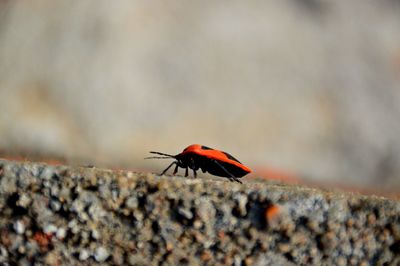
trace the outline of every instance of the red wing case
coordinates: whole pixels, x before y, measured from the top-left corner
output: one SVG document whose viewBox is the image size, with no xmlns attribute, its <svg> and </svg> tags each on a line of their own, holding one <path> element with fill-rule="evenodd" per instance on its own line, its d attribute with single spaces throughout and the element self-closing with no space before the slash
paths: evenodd
<svg viewBox="0 0 400 266">
<path fill-rule="evenodd" d="M 207 172 L 213 175 L 224 177 L 231 177 L 232 174 L 235 177 L 242 177 L 247 174 L 251 173 L 251 169 L 239 162 L 238 160 L 228 153 L 210 148 L 209 147 L 196 144 L 194 144 L 187 147 L 181 154 L 182 156 L 186 156 L 190 154 L 199 165 L 202 170 Z"/>
</svg>

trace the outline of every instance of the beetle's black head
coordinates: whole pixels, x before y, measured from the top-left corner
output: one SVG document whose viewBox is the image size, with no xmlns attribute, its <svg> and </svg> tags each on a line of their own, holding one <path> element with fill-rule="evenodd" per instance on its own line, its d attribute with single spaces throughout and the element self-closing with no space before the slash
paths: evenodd
<svg viewBox="0 0 400 266">
<path fill-rule="evenodd" d="M 193 165 L 192 160 L 192 159 L 186 156 L 182 156 L 182 154 L 174 155 L 172 155 L 164 153 L 154 151 L 150 151 L 150 153 L 159 155 L 163 155 L 161 156 L 154 156 L 143 158 L 146 159 L 171 159 L 171 158 L 176 160 L 176 163 L 179 167 L 184 168 L 188 167 L 193 168 L 192 165 Z"/>
</svg>

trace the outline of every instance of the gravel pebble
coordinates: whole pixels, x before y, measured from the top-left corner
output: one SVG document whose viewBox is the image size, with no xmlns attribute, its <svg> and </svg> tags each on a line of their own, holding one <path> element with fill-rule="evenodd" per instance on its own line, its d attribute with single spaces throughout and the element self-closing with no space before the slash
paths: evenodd
<svg viewBox="0 0 400 266">
<path fill-rule="evenodd" d="M 181 207 L 178 209 L 178 213 L 184 217 L 184 218 L 189 219 L 189 220 L 193 218 L 193 213 L 189 210 L 183 207 Z"/>
<path fill-rule="evenodd" d="M 57 232 L 56 233 L 56 237 L 61 240 L 65 238 L 67 234 L 67 232 L 65 228 L 58 228 Z"/>
<path fill-rule="evenodd" d="M 94 228 L 91 232 L 91 236 L 95 239 L 99 239 L 101 236 L 99 231 L 95 229 Z"/>
<path fill-rule="evenodd" d="M 57 211 L 59 211 L 61 208 L 61 204 L 60 202 L 55 200 L 51 200 L 50 202 L 50 206 L 52 210 Z"/>
<path fill-rule="evenodd" d="M 28 207 L 28 206 L 31 202 L 31 198 L 27 195 L 26 194 L 22 194 L 19 198 L 18 202 L 18 206 L 20 206 L 24 208 Z"/>
<path fill-rule="evenodd" d="M 99 262 L 103 262 L 109 257 L 109 253 L 107 249 L 101 246 L 102 247 L 98 247 L 95 252 L 94 255 L 95 260 Z"/>
<path fill-rule="evenodd" d="M 21 220 L 17 220 L 14 224 L 13 227 L 16 233 L 19 234 L 24 234 L 25 230 L 25 226 L 23 222 Z"/>
<path fill-rule="evenodd" d="M 246 205 L 248 201 L 247 196 L 243 194 L 237 193 L 236 195 L 235 193 L 233 197 L 236 202 L 237 202 L 238 206 L 238 210 L 239 210 L 241 216 L 245 216 L 247 214 Z"/>
<path fill-rule="evenodd" d="M 49 224 L 45 226 L 43 230 L 44 233 L 47 234 L 52 234 L 57 232 L 58 228 L 53 224 Z"/>
<path fill-rule="evenodd" d="M 79 254 L 79 260 L 83 261 L 87 260 L 90 256 L 90 254 L 88 250 L 86 249 L 82 249 Z"/>
<path fill-rule="evenodd" d="M 138 206 L 138 199 L 135 197 L 129 197 L 126 201 L 126 203 L 125 203 L 128 208 L 132 209 L 136 209 Z"/>
</svg>

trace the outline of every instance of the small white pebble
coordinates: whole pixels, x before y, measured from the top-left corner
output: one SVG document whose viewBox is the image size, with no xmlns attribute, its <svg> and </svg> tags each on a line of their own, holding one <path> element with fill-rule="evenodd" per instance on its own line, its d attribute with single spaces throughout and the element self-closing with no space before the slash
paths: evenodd
<svg viewBox="0 0 400 266">
<path fill-rule="evenodd" d="M 63 228 L 59 228 L 56 233 L 56 237 L 61 240 L 65 238 L 66 236 L 66 230 Z"/>
<path fill-rule="evenodd" d="M 204 248 L 208 249 L 215 243 L 213 241 L 209 240 L 205 241 L 203 244 Z"/>
<path fill-rule="evenodd" d="M 71 228 L 75 227 L 77 225 L 77 221 L 74 219 L 72 220 L 68 223 L 68 227 Z"/>
<path fill-rule="evenodd" d="M 103 247 L 98 247 L 95 252 L 94 257 L 97 262 L 103 262 L 109 257 L 109 253 L 107 249 Z"/>
<path fill-rule="evenodd" d="M 19 234 L 23 234 L 25 231 L 25 227 L 24 223 L 20 220 L 17 220 L 13 225 L 13 227 L 16 233 Z"/>
<path fill-rule="evenodd" d="M 25 254 L 26 252 L 26 247 L 22 245 L 18 247 L 18 252 L 21 254 Z"/>
<path fill-rule="evenodd" d="M 41 174 L 41 177 L 46 180 L 50 180 L 54 173 L 54 169 L 51 167 L 45 167 Z"/>
<path fill-rule="evenodd" d="M 57 232 L 58 228 L 53 224 L 49 224 L 45 226 L 43 230 L 44 233 L 47 234 L 51 234 Z"/>
<path fill-rule="evenodd" d="M 178 213 L 187 219 L 192 219 L 193 217 L 193 213 L 188 209 L 181 207 L 179 208 L 178 209 Z"/>
<path fill-rule="evenodd" d="M 26 194 L 22 194 L 19 199 L 17 204 L 22 207 L 26 208 L 31 202 L 31 200 Z"/>
<path fill-rule="evenodd" d="M 137 198 L 132 196 L 133 197 L 129 197 L 126 201 L 126 203 L 125 203 L 128 208 L 134 209 L 138 207 L 139 203 L 138 204 L 138 200 Z"/>
<path fill-rule="evenodd" d="M 82 249 L 80 252 L 79 256 L 79 260 L 83 261 L 88 259 L 90 255 L 87 249 Z"/>
<path fill-rule="evenodd" d="M 195 229 L 200 229 L 202 227 L 203 223 L 199 220 L 195 220 L 193 225 Z"/>
<path fill-rule="evenodd" d="M 53 200 L 50 202 L 50 207 L 53 209 L 51 210 L 58 211 L 61 209 L 61 205 L 60 202 Z"/>
<path fill-rule="evenodd" d="M 72 220 L 68 223 L 68 227 L 70 228 L 72 233 L 75 234 L 77 234 L 79 232 L 79 228 L 77 224 L 77 222 L 74 218 L 74 220 Z"/>
<path fill-rule="evenodd" d="M 98 230 L 94 229 L 93 229 L 91 233 L 91 235 L 94 239 L 98 240 L 100 238 L 100 234 Z"/>
<path fill-rule="evenodd" d="M 234 261 L 233 265 L 237 266 L 235 265 L 241 265 L 242 264 L 241 259 L 242 258 L 238 255 L 235 255 L 234 257 Z"/>
<path fill-rule="evenodd" d="M 79 217 L 80 221 L 84 222 L 89 220 L 89 215 L 87 213 L 83 212 L 81 212 L 80 214 L 79 212 Z"/>
<path fill-rule="evenodd" d="M 247 196 L 246 196 L 243 194 L 236 194 L 235 193 L 234 198 L 237 202 L 239 206 L 238 205 L 241 215 L 245 215 L 247 214 L 246 205 L 248 201 Z"/>
<path fill-rule="evenodd" d="M 8 252 L 4 247 L 0 246 L 0 257 L 7 258 L 8 256 Z"/>
</svg>

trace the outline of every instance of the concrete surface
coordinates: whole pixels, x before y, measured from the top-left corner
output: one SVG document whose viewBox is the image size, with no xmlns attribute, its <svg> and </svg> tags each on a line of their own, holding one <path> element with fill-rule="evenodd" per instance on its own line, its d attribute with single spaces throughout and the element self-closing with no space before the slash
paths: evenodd
<svg viewBox="0 0 400 266">
<path fill-rule="evenodd" d="M 79 167 L 46 165 L 41 163 L 19 162 L 0 160 L 0 264 L 5 265 L 43 265 L 102 264 L 125 265 L 337 265 L 398 265 L 400 261 L 400 202 L 377 197 L 318 190 L 300 186 L 277 184 L 243 178 L 243 185 L 220 178 L 202 178 L 194 179 L 181 177 L 159 176 L 149 173 Z"/>
</svg>

